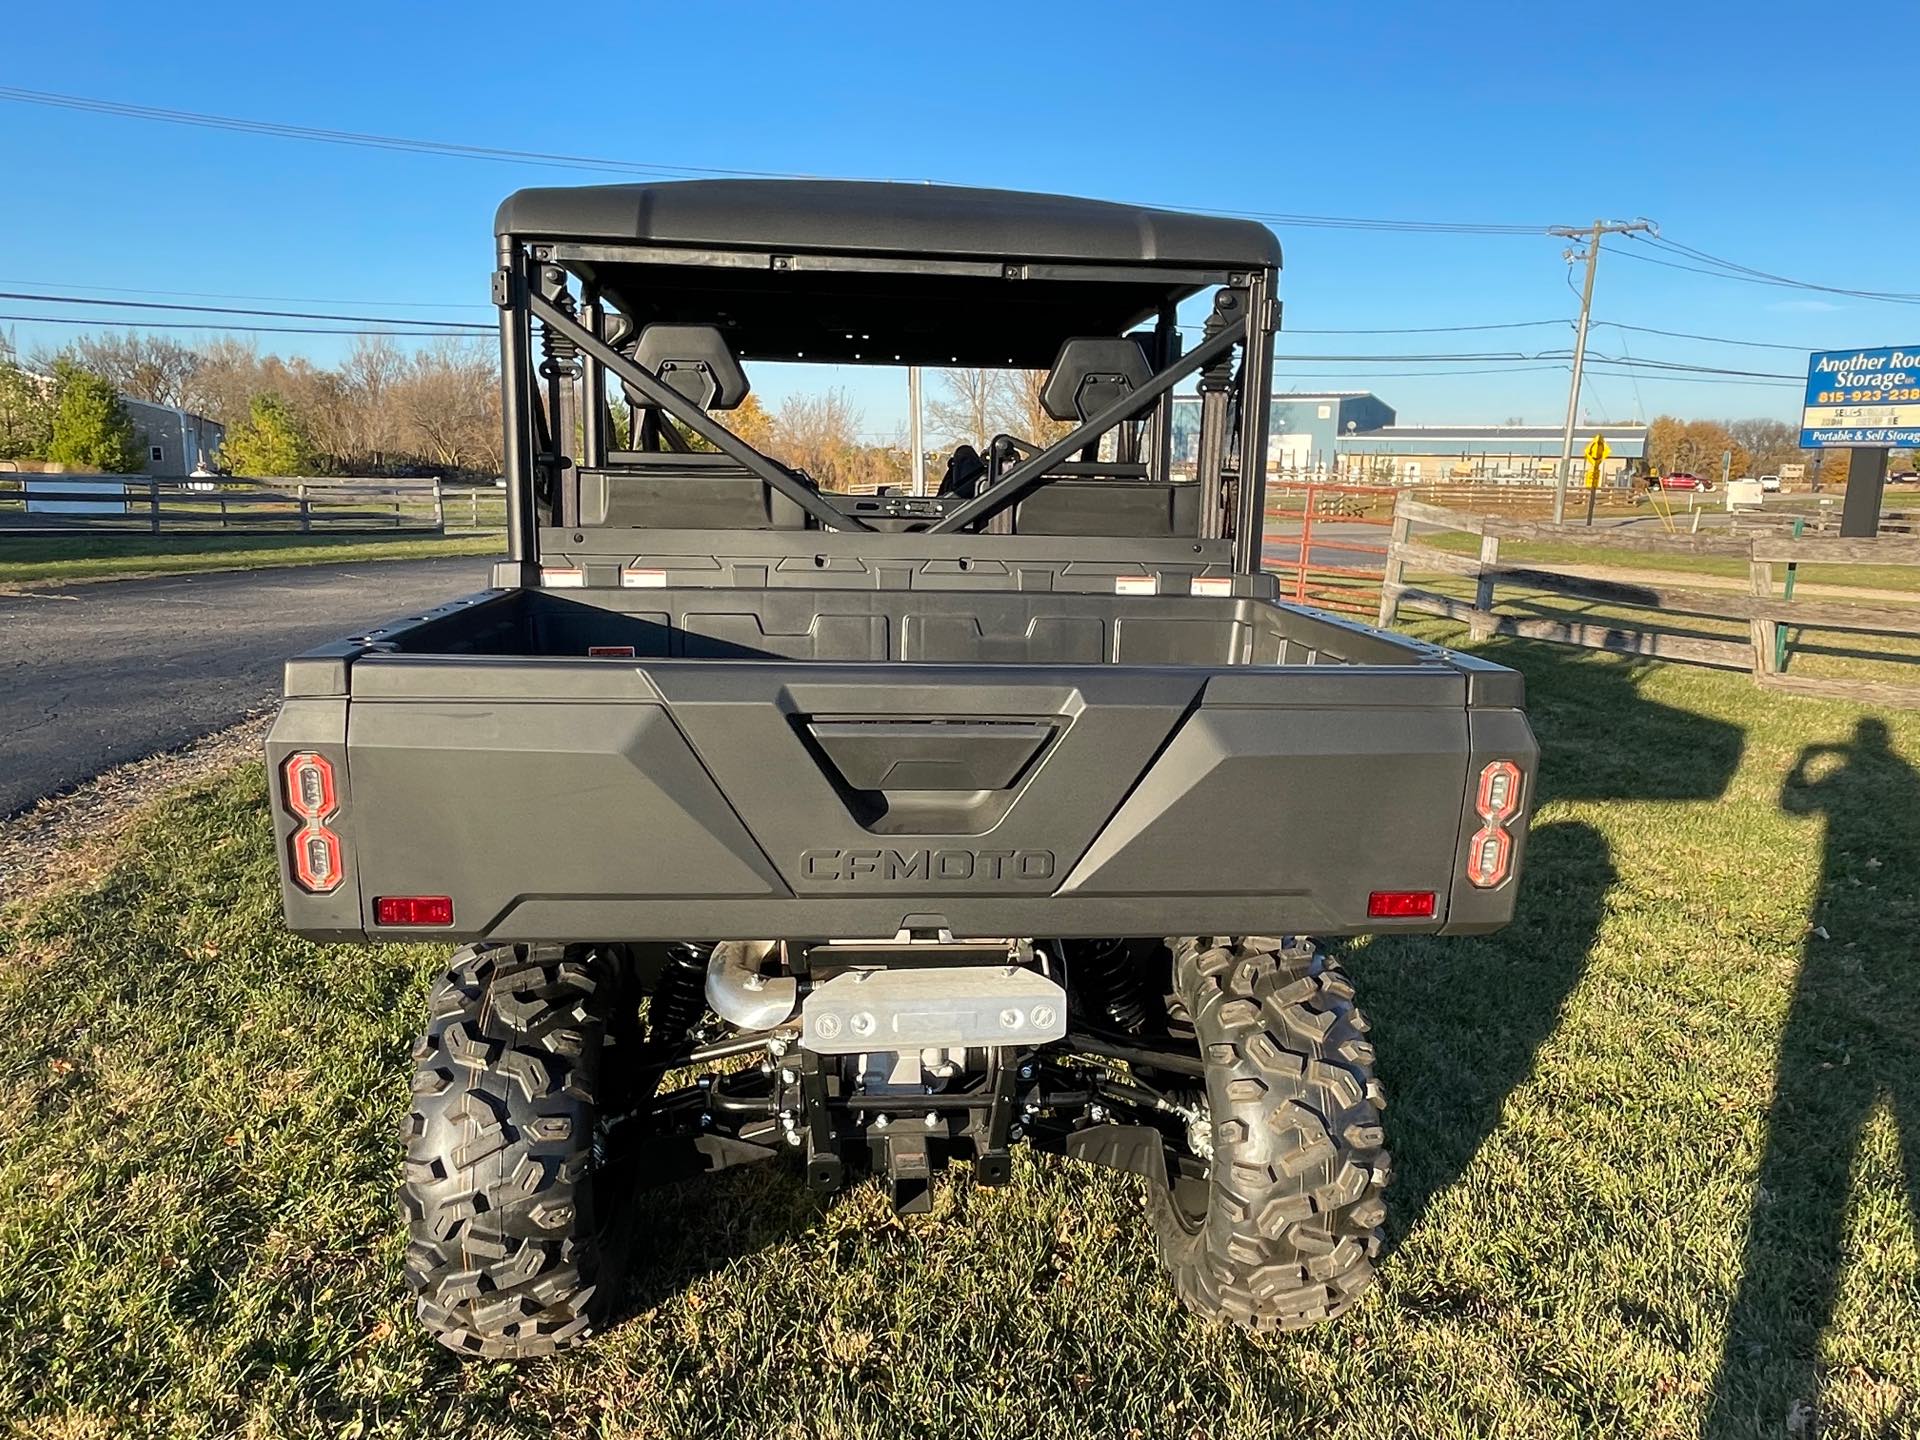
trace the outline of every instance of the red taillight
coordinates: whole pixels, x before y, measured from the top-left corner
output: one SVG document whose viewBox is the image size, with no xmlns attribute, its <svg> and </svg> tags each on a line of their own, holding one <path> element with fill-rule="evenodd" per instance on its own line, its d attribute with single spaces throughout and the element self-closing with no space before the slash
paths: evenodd
<svg viewBox="0 0 1920 1440">
<path fill-rule="evenodd" d="M 1370 918 L 1405 919 L 1430 918 L 1436 914 L 1437 895 L 1432 891 L 1374 891 L 1369 895 L 1368 914 Z"/>
<path fill-rule="evenodd" d="M 1475 808 L 1484 825 L 1469 840 L 1465 877 L 1477 888 L 1494 888 L 1507 879 L 1511 869 L 1513 840 L 1504 823 L 1521 812 L 1523 775 L 1514 761 L 1497 760 L 1485 765 L 1481 771 L 1476 792 Z"/>
<path fill-rule="evenodd" d="M 294 874 L 303 889 L 322 894 L 336 889 L 344 879 L 338 837 L 329 829 L 315 822 L 310 822 L 294 833 L 291 841 Z"/>
<path fill-rule="evenodd" d="M 326 893 L 338 888 L 344 878 L 341 849 L 337 834 L 324 823 L 338 808 L 334 768 L 326 757 L 315 752 L 298 752 L 288 757 L 283 766 L 283 796 L 288 811 L 302 823 L 290 839 L 292 871 L 299 886 L 313 893 Z"/>
<path fill-rule="evenodd" d="M 379 926 L 450 926 L 453 922 L 453 906 L 449 896 L 382 896 L 375 899 L 375 920 Z"/>
<path fill-rule="evenodd" d="M 1521 781 L 1520 769 L 1513 762 L 1501 760 L 1490 763 L 1481 771 L 1476 800 L 1476 812 L 1491 825 L 1510 819 L 1519 809 Z"/>
<path fill-rule="evenodd" d="M 1501 883 L 1507 876 L 1510 864 L 1512 844 L 1510 835 L 1505 829 L 1497 826 L 1486 826 L 1476 833 L 1469 842 L 1469 853 L 1466 873 L 1470 883 L 1479 888 L 1491 888 Z"/>
<path fill-rule="evenodd" d="M 313 752 L 299 752 L 289 757 L 284 766 L 285 797 L 288 808 L 298 818 L 317 821 L 325 818 L 337 808 L 333 766 L 324 756 Z"/>
</svg>

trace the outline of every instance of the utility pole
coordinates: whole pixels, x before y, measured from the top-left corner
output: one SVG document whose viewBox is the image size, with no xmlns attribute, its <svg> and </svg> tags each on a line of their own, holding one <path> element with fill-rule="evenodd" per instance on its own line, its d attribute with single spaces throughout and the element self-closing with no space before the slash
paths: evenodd
<svg viewBox="0 0 1920 1440">
<path fill-rule="evenodd" d="M 911 493 L 917 497 L 926 494 L 925 456 L 922 433 L 921 366 L 910 366 L 908 377 L 910 415 L 909 424 L 909 438 L 911 462 Z"/>
<path fill-rule="evenodd" d="M 1556 484 L 1553 514 L 1554 524 L 1564 523 L 1566 494 L 1572 462 L 1573 444 L 1594 286 L 1602 237 L 1606 233 L 1655 232 L 1655 226 L 1649 221 L 1619 222 L 1596 220 L 1591 228 L 1553 227 L 1548 233 L 1566 238 L 1587 241 L 1586 271 L 1574 351 L 1568 403 L 1563 430 L 1561 459 Z M 1569 261 L 1579 258 L 1570 248 L 1566 254 Z"/>
</svg>

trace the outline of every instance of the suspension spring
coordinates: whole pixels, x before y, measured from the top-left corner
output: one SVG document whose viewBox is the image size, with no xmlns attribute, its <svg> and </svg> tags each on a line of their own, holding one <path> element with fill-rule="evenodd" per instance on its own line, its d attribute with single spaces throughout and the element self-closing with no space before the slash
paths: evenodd
<svg viewBox="0 0 1920 1440">
<path fill-rule="evenodd" d="M 1124 1032 L 1137 1033 L 1146 1022 L 1152 997 L 1148 992 L 1143 957 L 1130 941 L 1123 939 L 1081 941 L 1068 948 L 1069 977 L 1083 1010 Z"/>
<path fill-rule="evenodd" d="M 544 379 L 569 378 L 576 373 L 579 350 L 575 342 L 549 325 L 541 324 L 540 339 L 543 359 L 538 372 Z M 576 302 L 566 288 L 565 272 L 557 267 L 549 267 L 542 272 L 540 287 L 543 297 L 571 317 L 578 315 Z"/>
<path fill-rule="evenodd" d="M 708 947 L 684 943 L 671 946 L 648 1008 L 648 1040 L 654 1046 L 670 1045 L 684 1039 L 706 1012 L 705 983 L 708 961 Z"/>
</svg>

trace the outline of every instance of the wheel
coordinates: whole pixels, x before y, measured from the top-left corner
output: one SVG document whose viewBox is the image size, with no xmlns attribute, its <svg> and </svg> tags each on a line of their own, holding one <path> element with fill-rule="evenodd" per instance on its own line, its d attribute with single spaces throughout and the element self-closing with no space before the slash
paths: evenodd
<svg viewBox="0 0 1920 1440">
<path fill-rule="evenodd" d="M 1381 1243 L 1389 1165 L 1381 1119 L 1384 1098 L 1373 1072 L 1373 1051 L 1350 984 L 1338 967 L 1303 942 L 1266 937 L 1173 940 L 1175 998 L 1190 1019 L 1203 1058 L 1212 1155 L 1191 1159 L 1167 1185 L 1149 1184 L 1149 1211 L 1162 1257 L 1181 1300 L 1196 1312 L 1258 1330 L 1292 1329 L 1338 1316 L 1365 1293 Z"/>
<path fill-rule="evenodd" d="M 415 1049 L 414 1103 L 404 1126 L 405 1155 L 401 1199 L 410 1234 L 405 1269 L 423 1323 L 444 1345 L 466 1356 L 519 1359 L 549 1354 L 581 1342 L 599 1322 L 614 1291 L 622 1257 L 610 1242 L 604 1172 L 596 1167 L 596 1124 L 617 1099 L 620 1038 L 628 1032 L 617 992 L 622 978 L 615 958 L 603 952 L 537 945 L 469 947 L 458 952 L 431 993 L 427 1029 Z"/>
</svg>

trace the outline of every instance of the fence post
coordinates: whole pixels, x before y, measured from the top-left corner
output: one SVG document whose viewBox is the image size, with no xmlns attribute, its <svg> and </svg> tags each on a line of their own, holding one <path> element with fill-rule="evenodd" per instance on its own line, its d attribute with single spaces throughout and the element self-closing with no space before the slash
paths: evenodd
<svg viewBox="0 0 1920 1440">
<path fill-rule="evenodd" d="M 1403 549 L 1410 539 L 1410 519 L 1402 512 L 1400 502 L 1403 497 L 1396 497 L 1393 520 L 1389 535 L 1388 553 L 1383 571 L 1378 625 L 1382 628 L 1390 626 L 1397 617 L 1399 594 L 1403 584 L 1405 561 Z"/>
<path fill-rule="evenodd" d="M 306 482 L 300 482 L 297 486 L 298 512 L 298 533 L 311 533 L 311 505 Z"/>
<path fill-rule="evenodd" d="M 435 476 L 432 481 L 433 513 L 433 524 L 435 532 L 444 532 L 445 524 L 443 484 L 441 477 Z"/>
<path fill-rule="evenodd" d="M 1756 680 L 1764 676 L 1777 673 L 1776 633 L 1778 623 L 1766 615 L 1756 613 L 1750 622 L 1750 635 L 1754 653 L 1752 672 Z M 1750 592 L 1760 604 L 1769 605 L 1774 601 L 1772 565 L 1750 558 Z"/>
<path fill-rule="evenodd" d="M 1500 544 L 1498 534 L 1484 532 L 1481 537 L 1480 554 L 1480 570 L 1476 578 L 1475 605 L 1469 628 L 1470 638 L 1476 642 L 1489 638 L 1493 633 L 1495 624 L 1492 613 L 1494 602 L 1495 577 L 1491 572 L 1498 562 Z"/>
<path fill-rule="evenodd" d="M 147 482 L 149 489 L 149 523 L 150 533 L 157 535 L 161 533 L 160 499 L 159 482 L 157 477 L 149 477 Z"/>
<path fill-rule="evenodd" d="M 479 492 L 477 488 L 470 488 L 469 492 L 471 520 L 470 529 L 479 530 L 478 514 L 479 510 L 478 502 Z"/>
</svg>

